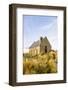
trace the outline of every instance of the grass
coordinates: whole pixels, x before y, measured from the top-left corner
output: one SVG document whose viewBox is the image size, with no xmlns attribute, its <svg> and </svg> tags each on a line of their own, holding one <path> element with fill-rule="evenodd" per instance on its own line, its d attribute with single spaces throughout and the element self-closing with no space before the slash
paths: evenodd
<svg viewBox="0 0 68 90">
<path fill-rule="evenodd" d="M 28 53 L 23 55 L 24 58 L 23 63 L 23 74 L 42 74 L 53 73 L 57 73 L 57 52 L 55 51 L 49 51 L 51 52 L 41 55 L 41 54 L 33 56 Z"/>
</svg>

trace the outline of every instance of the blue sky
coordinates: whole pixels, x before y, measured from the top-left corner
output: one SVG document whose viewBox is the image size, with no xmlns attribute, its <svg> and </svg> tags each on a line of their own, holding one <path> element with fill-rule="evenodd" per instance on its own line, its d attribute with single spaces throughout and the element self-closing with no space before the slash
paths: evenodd
<svg viewBox="0 0 68 90">
<path fill-rule="evenodd" d="M 28 49 L 33 42 L 39 40 L 41 36 L 43 37 L 47 36 L 47 37 L 51 44 L 52 45 L 52 49 L 53 49 L 57 50 L 58 44 L 58 37 L 57 22 L 57 16 L 31 16 L 25 15 L 23 16 L 24 20 L 24 50 Z"/>
</svg>

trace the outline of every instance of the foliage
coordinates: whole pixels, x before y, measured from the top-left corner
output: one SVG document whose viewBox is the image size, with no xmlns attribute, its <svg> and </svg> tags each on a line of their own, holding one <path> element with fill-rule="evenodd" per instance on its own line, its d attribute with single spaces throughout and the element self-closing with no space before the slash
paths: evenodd
<svg viewBox="0 0 68 90">
<path fill-rule="evenodd" d="M 39 74 L 52 73 L 57 73 L 57 52 L 55 51 L 49 51 L 51 52 L 41 55 L 41 54 L 33 56 L 32 56 L 28 53 L 29 54 L 24 54 L 23 57 L 24 57 L 23 66 L 23 74 Z"/>
</svg>

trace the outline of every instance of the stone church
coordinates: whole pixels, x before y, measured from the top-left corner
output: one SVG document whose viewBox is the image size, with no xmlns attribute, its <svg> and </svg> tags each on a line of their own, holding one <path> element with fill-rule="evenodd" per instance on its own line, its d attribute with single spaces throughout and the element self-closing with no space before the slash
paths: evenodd
<svg viewBox="0 0 68 90">
<path fill-rule="evenodd" d="M 43 54 L 49 52 L 51 49 L 51 45 L 48 39 L 47 38 L 47 37 L 42 38 L 44 37 L 40 37 L 40 40 L 37 41 L 32 44 L 29 48 L 29 53 L 32 55 Z"/>
</svg>

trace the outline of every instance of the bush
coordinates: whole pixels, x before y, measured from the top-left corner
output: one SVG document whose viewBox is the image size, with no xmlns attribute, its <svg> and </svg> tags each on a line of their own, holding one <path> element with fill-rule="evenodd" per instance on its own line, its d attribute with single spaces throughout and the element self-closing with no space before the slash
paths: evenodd
<svg viewBox="0 0 68 90">
<path fill-rule="evenodd" d="M 57 71 L 57 62 L 56 64 L 57 57 L 57 53 L 55 52 L 49 52 L 49 53 L 41 55 L 41 54 L 33 56 L 32 56 L 29 54 L 25 54 L 23 55 L 25 59 L 23 62 L 23 74 L 39 74 L 52 73 L 56 73 Z"/>
</svg>

